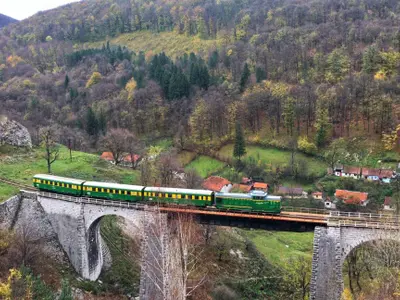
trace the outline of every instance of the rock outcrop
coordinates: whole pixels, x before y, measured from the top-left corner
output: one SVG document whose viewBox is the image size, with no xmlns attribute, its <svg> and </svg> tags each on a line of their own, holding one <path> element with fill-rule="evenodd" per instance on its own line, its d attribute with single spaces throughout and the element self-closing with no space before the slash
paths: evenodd
<svg viewBox="0 0 400 300">
<path fill-rule="evenodd" d="M 32 144 L 31 137 L 27 129 L 19 123 L 15 121 L 10 120 L 6 117 L 0 115 L 0 145 L 5 144 L 20 147 L 26 147 L 31 148 Z"/>
</svg>

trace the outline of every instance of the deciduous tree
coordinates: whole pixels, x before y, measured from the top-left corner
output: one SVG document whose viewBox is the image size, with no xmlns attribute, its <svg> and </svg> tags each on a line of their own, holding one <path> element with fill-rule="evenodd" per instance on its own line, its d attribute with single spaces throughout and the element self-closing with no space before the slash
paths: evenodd
<svg viewBox="0 0 400 300">
<path fill-rule="evenodd" d="M 60 148 L 57 142 L 58 137 L 58 133 L 57 129 L 53 126 L 48 126 L 50 127 L 44 127 L 39 130 L 40 139 L 42 147 L 44 147 L 45 153 L 44 157 L 46 161 L 47 165 L 47 170 L 50 175 L 51 172 L 51 165 L 57 160 L 59 156 L 59 152 Z"/>
</svg>

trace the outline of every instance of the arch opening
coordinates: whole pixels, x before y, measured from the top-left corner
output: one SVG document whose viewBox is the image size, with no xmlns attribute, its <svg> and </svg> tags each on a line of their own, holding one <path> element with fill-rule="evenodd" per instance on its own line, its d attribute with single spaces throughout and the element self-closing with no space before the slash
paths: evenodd
<svg viewBox="0 0 400 300">
<path fill-rule="evenodd" d="M 342 272 L 344 284 L 343 299 L 399 299 L 400 291 L 400 233 L 390 233 L 390 236 L 374 239 L 360 243 L 349 252 L 344 259 L 342 267 Z"/>
<path fill-rule="evenodd" d="M 102 281 L 102 286 L 110 292 L 119 294 L 139 295 L 140 273 L 140 254 L 141 239 L 140 230 L 136 224 L 124 217 L 113 215 L 105 215 L 97 218 L 90 225 L 87 231 L 87 236 L 88 266 L 90 274 Z"/>
</svg>

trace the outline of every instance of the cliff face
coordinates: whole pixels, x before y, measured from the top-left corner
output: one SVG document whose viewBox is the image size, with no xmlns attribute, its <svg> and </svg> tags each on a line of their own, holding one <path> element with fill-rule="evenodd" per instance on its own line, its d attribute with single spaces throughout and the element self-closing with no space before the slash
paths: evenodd
<svg viewBox="0 0 400 300">
<path fill-rule="evenodd" d="M 31 148 L 32 144 L 31 137 L 27 129 L 19 123 L 15 121 L 9 120 L 5 116 L 0 116 L 0 145 L 5 144 L 21 147 L 26 147 Z"/>
</svg>

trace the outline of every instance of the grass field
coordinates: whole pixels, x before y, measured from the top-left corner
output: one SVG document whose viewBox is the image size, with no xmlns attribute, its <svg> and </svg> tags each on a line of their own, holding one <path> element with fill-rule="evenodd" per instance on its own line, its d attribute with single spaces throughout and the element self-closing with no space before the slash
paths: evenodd
<svg viewBox="0 0 400 300">
<path fill-rule="evenodd" d="M 181 151 L 177 156 L 177 158 L 179 162 L 182 166 L 186 166 L 195 159 L 195 158 L 197 154 L 194 152 L 192 152 L 184 150 L 185 151 Z"/>
<path fill-rule="evenodd" d="M 274 148 L 263 148 L 255 146 L 246 146 L 247 153 L 245 158 L 250 156 L 258 160 L 260 160 L 272 167 L 283 167 L 289 164 L 291 154 L 290 152 Z M 312 173 L 318 176 L 323 176 L 326 172 L 327 164 L 321 160 L 308 156 L 301 153 L 296 153 L 296 159 L 306 161 L 308 166 L 308 170 L 309 174 Z M 222 155 L 226 157 L 232 157 L 233 149 L 233 144 L 228 144 L 222 148 L 219 152 Z"/>
<path fill-rule="evenodd" d="M 169 32 L 153 33 L 149 31 L 136 32 L 123 34 L 110 40 L 110 45 L 118 45 L 125 46 L 131 50 L 137 52 L 142 51 L 146 52 L 151 50 L 154 54 L 164 52 L 173 58 L 183 55 L 183 54 L 192 52 L 197 53 L 202 52 L 206 54 L 210 47 L 217 46 L 220 42 L 217 40 L 203 40 L 197 37 L 188 37 L 183 34 L 178 34 L 175 32 Z M 100 41 L 102 42 L 88 43 L 85 45 L 98 48 L 107 42 L 105 41 Z"/>
<path fill-rule="evenodd" d="M 218 171 L 224 168 L 226 164 L 222 162 L 217 160 L 210 157 L 201 155 L 187 165 L 185 167 L 186 170 L 192 168 L 196 170 L 201 177 L 205 178 Z"/>
<path fill-rule="evenodd" d="M 121 183 L 137 183 L 139 177 L 138 172 L 127 168 L 116 167 L 102 160 L 96 155 L 81 152 L 73 151 L 73 158 L 70 162 L 68 149 L 62 146 L 59 158 L 52 166 L 52 173 L 55 175 L 78 178 L 88 180 L 109 181 Z M 22 183 L 31 184 L 33 175 L 40 173 L 47 173 L 46 161 L 43 158 L 43 149 L 38 148 L 26 153 L 21 153 L 14 155 L 4 155 L 0 156 L 0 177 L 8 178 Z M 0 199 L 4 200 L 16 193 L 17 189 L 0 184 Z"/>
<path fill-rule="evenodd" d="M 296 232 L 276 231 L 254 230 L 242 230 L 242 233 L 254 243 L 259 251 L 261 252 L 270 263 L 278 267 L 284 267 L 286 262 L 290 259 L 294 259 L 298 256 L 306 256 L 310 259 L 312 257 L 313 241 L 313 232 Z"/>
</svg>

